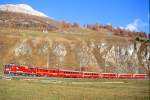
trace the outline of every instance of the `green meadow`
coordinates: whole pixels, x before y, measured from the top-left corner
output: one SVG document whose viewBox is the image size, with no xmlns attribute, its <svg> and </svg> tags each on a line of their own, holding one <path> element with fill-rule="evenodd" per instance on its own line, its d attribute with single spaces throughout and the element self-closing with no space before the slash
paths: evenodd
<svg viewBox="0 0 150 100">
<path fill-rule="evenodd" d="M 83 79 L 74 79 L 54 78 L 49 78 L 23 79 L 12 78 L 11 80 L 7 79 L 0 79 L 0 100 L 150 100 L 150 98 L 149 93 L 150 95 L 149 86 L 149 80 L 133 79 Z"/>
</svg>

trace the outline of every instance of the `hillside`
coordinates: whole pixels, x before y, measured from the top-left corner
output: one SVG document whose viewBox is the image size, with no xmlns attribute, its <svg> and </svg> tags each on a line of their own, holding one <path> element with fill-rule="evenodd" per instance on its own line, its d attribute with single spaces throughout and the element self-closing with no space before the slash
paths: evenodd
<svg viewBox="0 0 150 100">
<path fill-rule="evenodd" d="M 114 31 L 112 31 L 106 28 L 102 28 L 98 30 L 94 30 L 89 28 L 81 27 L 75 23 L 73 24 L 64 22 L 56 21 L 52 19 L 37 16 L 33 15 L 29 15 L 21 13 L 10 12 L 6 11 L 0 11 L 0 63 L 4 64 L 9 63 L 25 64 L 29 64 L 35 66 L 41 66 L 51 68 L 58 68 L 76 70 L 92 71 L 103 72 L 128 73 L 148 73 L 149 69 L 150 57 L 150 51 L 149 44 L 144 41 L 137 41 L 134 37 L 130 37 L 120 36 L 114 35 Z"/>
<path fill-rule="evenodd" d="M 5 5 L 0 5 L 0 10 L 3 11 L 15 12 L 20 13 L 31 15 L 34 15 L 42 17 L 49 17 L 43 13 L 33 9 L 32 7 L 26 4 L 3 4 Z"/>
</svg>

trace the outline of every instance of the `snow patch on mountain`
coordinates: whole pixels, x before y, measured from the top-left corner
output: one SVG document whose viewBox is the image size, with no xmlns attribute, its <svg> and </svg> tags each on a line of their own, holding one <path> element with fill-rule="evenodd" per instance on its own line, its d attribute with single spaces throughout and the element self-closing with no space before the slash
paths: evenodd
<svg viewBox="0 0 150 100">
<path fill-rule="evenodd" d="M 41 12 L 35 10 L 30 6 L 26 4 L 3 4 L 5 5 L 0 5 L 0 10 L 3 11 L 7 11 L 21 13 L 32 15 L 34 15 L 42 17 L 48 17 L 48 16 Z"/>
</svg>

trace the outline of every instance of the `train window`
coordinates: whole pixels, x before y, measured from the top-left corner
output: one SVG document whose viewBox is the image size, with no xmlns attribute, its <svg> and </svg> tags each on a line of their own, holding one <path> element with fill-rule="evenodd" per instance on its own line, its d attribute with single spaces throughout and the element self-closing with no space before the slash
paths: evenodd
<svg viewBox="0 0 150 100">
<path fill-rule="evenodd" d="M 5 65 L 5 67 L 11 67 L 9 65 Z"/>
<path fill-rule="evenodd" d="M 34 69 L 32 68 L 28 68 L 32 70 Z"/>
<path fill-rule="evenodd" d="M 67 72 L 63 72 L 66 74 L 67 74 Z"/>
</svg>

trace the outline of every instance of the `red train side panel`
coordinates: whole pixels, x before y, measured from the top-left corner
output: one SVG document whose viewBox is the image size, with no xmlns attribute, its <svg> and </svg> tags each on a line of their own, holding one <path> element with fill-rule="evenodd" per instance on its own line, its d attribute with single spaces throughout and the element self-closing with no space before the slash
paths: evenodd
<svg viewBox="0 0 150 100">
<path fill-rule="evenodd" d="M 56 77 L 71 78 L 111 78 L 109 79 L 118 78 L 138 78 L 142 79 L 147 78 L 147 75 L 145 74 L 125 74 L 109 73 L 103 73 L 87 72 L 76 71 L 66 70 L 50 69 L 43 68 L 33 67 L 31 68 L 25 65 L 9 64 L 8 64 L 4 66 L 4 74 L 9 75 L 18 75 L 25 76 L 23 75 L 33 76 L 48 77 Z"/>
<path fill-rule="evenodd" d="M 133 78 L 133 74 L 118 74 L 118 78 Z"/>
<path fill-rule="evenodd" d="M 133 78 L 137 78 L 141 79 L 149 77 L 145 74 L 133 74 Z"/>
</svg>

